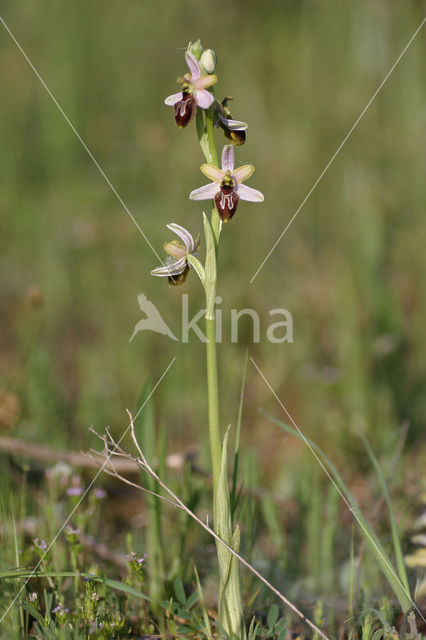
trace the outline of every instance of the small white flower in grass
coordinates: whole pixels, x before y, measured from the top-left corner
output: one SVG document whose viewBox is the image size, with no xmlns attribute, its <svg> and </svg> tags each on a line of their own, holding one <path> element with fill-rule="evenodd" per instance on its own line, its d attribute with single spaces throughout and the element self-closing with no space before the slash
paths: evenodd
<svg viewBox="0 0 426 640">
<path fill-rule="evenodd" d="M 158 276 L 167 276 L 170 284 L 175 285 L 183 284 L 191 267 L 187 259 L 187 255 L 196 255 L 199 245 L 199 236 L 194 240 L 192 236 L 186 229 L 175 223 L 167 224 L 167 228 L 174 232 L 182 240 L 183 244 L 176 240 L 171 241 L 164 244 L 164 249 L 170 256 L 162 267 L 159 267 L 151 271 L 151 275 Z"/>
<path fill-rule="evenodd" d="M 217 80 L 217 76 L 213 74 L 205 75 L 201 75 L 201 68 L 199 62 L 191 52 L 187 51 L 185 54 L 185 58 L 190 71 L 181 79 L 182 83 L 182 91 L 168 96 L 165 100 L 165 105 L 174 106 L 176 123 L 180 129 L 184 127 L 192 120 L 198 106 L 203 109 L 208 109 L 212 104 L 214 100 L 213 94 L 206 89 L 213 85 Z"/>
<path fill-rule="evenodd" d="M 251 176 L 254 171 L 254 165 L 248 164 L 234 169 L 234 150 L 232 145 L 227 145 L 223 147 L 222 156 L 222 167 L 221 169 L 211 164 L 202 164 L 201 170 L 213 183 L 204 186 L 191 192 L 189 197 L 193 200 L 200 200 L 213 199 L 220 217 L 223 222 L 227 222 L 232 218 L 236 211 L 240 199 L 255 202 L 261 202 L 265 199 L 261 192 L 242 184 L 246 180 Z"/>
</svg>

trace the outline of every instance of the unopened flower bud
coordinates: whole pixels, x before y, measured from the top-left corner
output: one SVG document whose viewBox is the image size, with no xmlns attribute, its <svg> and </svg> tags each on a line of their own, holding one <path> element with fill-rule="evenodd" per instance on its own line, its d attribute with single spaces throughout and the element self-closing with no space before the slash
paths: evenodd
<svg viewBox="0 0 426 640">
<path fill-rule="evenodd" d="M 203 52 L 203 47 L 199 38 L 195 43 L 190 42 L 188 46 L 187 51 L 193 54 L 199 61 Z"/>
<path fill-rule="evenodd" d="M 213 74 L 216 68 L 217 60 L 216 52 L 212 49 L 207 49 L 203 51 L 200 60 L 202 66 L 208 74 Z"/>
</svg>

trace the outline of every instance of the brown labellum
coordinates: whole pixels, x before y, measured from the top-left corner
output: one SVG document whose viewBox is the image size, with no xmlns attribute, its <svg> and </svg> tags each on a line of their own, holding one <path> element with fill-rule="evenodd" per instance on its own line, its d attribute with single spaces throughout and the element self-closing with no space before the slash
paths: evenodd
<svg viewBox="0 0 426 640">
<path fill-rule="evenodd" d="M 181 128 L 185 127 L 192 119 L 194 116 L 196 111 L 197 105 L 196 101 L 192 94 L 184 91 L 182 93 L 183 96 L 182 99 L 174 105 L 175 113 L 175 120 L 178 127 Z"/>
<path fill-rule="evenodd" d="M 234 190 L 233 186 L 221 186 L 220 191 L 215 194 L 214 200 L 216 208 L 220 217 L 223 222 L 227 222 L 231 220 L 236 211 L 238 206 L 239 198 L 237 194 Z"/>
<path fill-rule="evenodd" d="M 185 281 L 189 272 L 190 268 L 188 264 L 187 264 L 184 270 L 184 271 L 179 274 L 171 276 L 168 276 L 168 281 L 170 285 L 177 286 L 182 285 Z"/>
<path fill-rule="evenodd" d="M 243 130 L 232 130 L 225 126 L 222 126 L 225 136 L 234 146 L 239 146 L 245 143 L 246 139 L 246 132 Z"/>
</svg>

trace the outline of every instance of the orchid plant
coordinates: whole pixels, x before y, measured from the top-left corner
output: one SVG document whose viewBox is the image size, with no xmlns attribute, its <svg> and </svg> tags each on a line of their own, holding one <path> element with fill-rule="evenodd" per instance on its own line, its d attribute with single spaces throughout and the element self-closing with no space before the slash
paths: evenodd
<svg viewBox="0 0 426 640">
<path fill-rule="evenodd" d="M 209 435 L 213 482 L 213 506 L 215 531 L 224 542 L 238 552 L 240 541 L 240 531 L 238 525 L 233 523 L 227 477 L 227 450 L 228 430 L 222 439 L 219 411 L 219 399 L 216 345 L 215 304 L 217 280 L 217 265 L 221 227 L 235 216 L 240 200 L 261 202 L 265 199 L 261 192 L 243 184 L 254 172 L 254 165 L 248 164 L 236 167 L 234 148 L 245 143 L 247 124 L 232 118 L 228 104 L 231 99 L 228 95 L 220 103 L 214 99 L 213 86 L 217 83 L 215 51 L 209 49 L 203 50 L 201 42 L 189 43 L 184 57 L 190 71 L 177 81 L 182 85 L 180 91 L 167 97 L 164 103 L 174 107 L 176 125 L 181 129 L 187 127 L 195 117 L 197 134 L 206 162 L 201 165 L 201 172 L 213 182 L 192 191 L 189 197 L 193 200 L 213 200 L 210 221 L 203 211 L 203 220 L 206 248 L 206 255 L 204 265 L 197 257 L 199 238 L 194 239 L 188 231 L 174 222 L 166 226 L 177 235 L 183 243 L 176 240 L 165 243 L 164 248 L 169 255 L 165 263 L 151 272 L 155 276 L 166 276 L 171 285 L 182 285 L 191 269 L 197 273 L 205 290 L 206 302 L 205 318 L 206 328 L 207 391 L 208 401 Z M 234 640 L 246 638 L 240 585 L 239 568 L 236 559 L 224 545 L 217 543 L 219 575 L 219 624 L 228 637 Z M 222 130 L 228 143 L 223 147 L 220 168 L 214 134 L 215 128 Z"/>
</svg>

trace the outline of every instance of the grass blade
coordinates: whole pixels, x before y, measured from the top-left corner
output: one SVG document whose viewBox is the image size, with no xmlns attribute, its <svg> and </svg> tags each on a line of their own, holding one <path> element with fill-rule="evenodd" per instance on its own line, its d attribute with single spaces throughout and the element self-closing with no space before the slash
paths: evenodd
<svg viewBox="0 0 426 640">
<path fill-rule="evenodd" d="M 151 600 L 148 596 L 134 588 L 118 580 L 111 579 L 93 575 L 88 573 L 71 571 L 61 571 L 57 572 L 53 571 L 34 571 L 30 569 L 18 569 L 20 568 L 0 571 L 0 579 L 8 579 L 21 578 L 25 579 L 36 578 L 51 578 L 74 577 L 89 578 L 94 581 L 104 584 L 112 589 L 149 601 Z"/>
<path fill-rule="evenodd" d="M 237 501 L 237 497 L 236 494 L 238 477 L 239 457 L 240 436 L 241 430 L 242 415 L 246 380 L 248 364 L 248 359 L 249 353 L 247 348 L 243 369 L 243 373 L 241 385 L 237 424 L 235 444 L 234 461 L 233 476 L 232 489 L 230 498 L 232 515 L 234 515 Z"/>
<path fill-rule="evenodd" d="M 360 436 L 375 470 L 378 480 L 380 486 L 388 508 L 394 550 L 397 568 L 400 580 L 407 592 L 409 592 L 409 588 L 408 581 L 401 544 L 392 504 L 385 479 L 372 449 L 365 435 L 361 433 Z"/>
<path fill-rule="evenodd" d="M 380 568 L 387 579 L 398 600 L 401 607 L 404 612 L 408 610 L 412 607 L 412 600 L 409 593 L 395 571 L 386 552 L 374 531 L 363 515 L 355 498 L 346 485 L 343 480 L 337 469 L 318 445 L 298 430 L 267 414 L 262 412 L 267 418 L 284 430 L 284 431 L 301 439 L 317 454 L 320 461 L 324 466 L 349 507 L 353 513 L 360 527 L 361 531 L 375 558 Z"/>
</svg>

